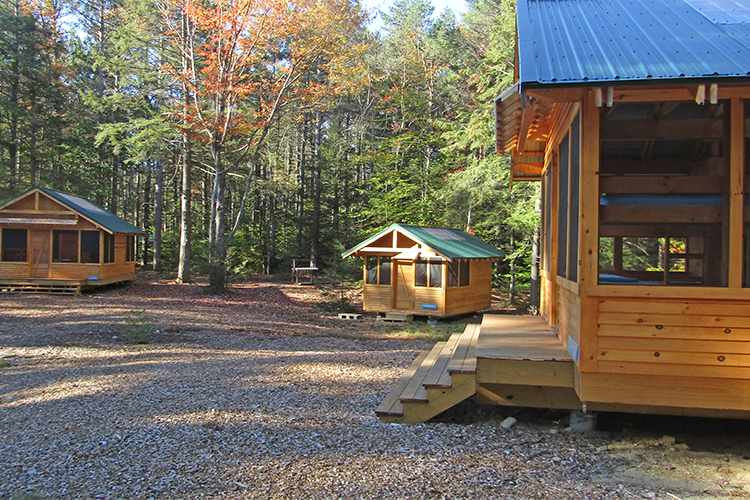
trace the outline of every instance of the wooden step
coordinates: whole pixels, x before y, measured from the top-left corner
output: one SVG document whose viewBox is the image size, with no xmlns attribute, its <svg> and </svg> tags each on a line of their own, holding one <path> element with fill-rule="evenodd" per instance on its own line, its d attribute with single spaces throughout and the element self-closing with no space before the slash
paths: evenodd
<svg viewBox="0 0 750 500">
<path fill-rule="evenodd" d="M 474 352 L 481 327 L 477 324 L 471 324 L 466 327 L 464 332 L 461 336 L 459 342 L 451 359 L 447 367 L 448 372 L 453 373 L 475 373 L 476 367 L 476 360 L 474 357 Z"/>
<path fill-rule="evenodd" d="M 426 387 L 450 387 L 450 376 L 447 370 L 447 366 L 451 359 L 454 353 L 456 345 L 458 344 L 459 340 L 463 333 L 459 332 L 453 334 L 443 346 L 430 370 L 425 377 L 423 384 Z"/>
<path fill-rule="evenodd" d="M 427 391 L 424 385 L 424 379 L 431 370 L 444 347 L 447 342 L 438 342 L 429 353 L 410 380 L 400 397 L 400 401 L 427 401 Z"/>
<path fill-rule="evenodd" d="M 412 376 L 422 364 L 424 360 L 430 352 L 429 350 L 423 350 L 399 379 L 394 387 L 376 409 L 375 411 L 377 415 L 403 415 L 403 408 L 400 399 L 401 394 L 411 379 Z"/>
<path fill-rule="evenodd" d="M 448 341 L 438 343 L 429 351 L 423 351 L 405 372 L 394 388 L 376 409 L 376 414 L 385 421 L 407 423 L 419 423 L 427 420 L 476 393 L 476 375 L 472 372 L 461 373 L 464 365 L 472 361 L 466 358 L 473 350 L 480 325 L 468 325 L 463 332 L 453 334 Z M 452 364 L 459 368 L 452 375 L 447 368 Z"/>
</svg>

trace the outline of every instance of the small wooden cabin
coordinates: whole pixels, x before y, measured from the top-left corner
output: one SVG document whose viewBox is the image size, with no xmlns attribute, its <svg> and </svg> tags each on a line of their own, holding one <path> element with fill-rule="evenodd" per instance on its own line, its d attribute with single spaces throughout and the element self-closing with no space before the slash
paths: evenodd
<svg viewBox="0 0 750 500">
<path fill-rule="evenodd" d="M 394 224 L 342 254 L 343 259 L 353 255 L 364 257 L 363 276 L 364 289 L 363 310 L 381 313 L 393 312 L 432 317 L 447 317 L 487 309 L 491 306 L 492 276 L 492 261 L 505 257 L 504 253 L 462 230 Z"/>
<path fill-rule="evenodd" d="M 147 233 L 99 206 L 82 198 L 40 187 L 36 187 L 0 206 L 0 288 L 4 290 L 21 291 L 67 292 L 76 293 L 82 288 L 133 280 L 135 272 L 136 237 Z"/>
<path fill-rule="evenodd" d="M 541 182 L 542 203 L 541 268 L 541 317 L 506 317 L 485 315 L 480 330 L 472 329 L 418 359 L 376 411 L 386 420 L 419 423 L 474 393 L 480 402 L 504 405 L 739 418 L 750 418 L 750 162 L 747 152 L 750 141 L 750 7 L 726 0 L 518 0 L 515 84 L 496 100 L 497 149 L 500 154 L 511 153 L 513 181 Z"/>
</svg>

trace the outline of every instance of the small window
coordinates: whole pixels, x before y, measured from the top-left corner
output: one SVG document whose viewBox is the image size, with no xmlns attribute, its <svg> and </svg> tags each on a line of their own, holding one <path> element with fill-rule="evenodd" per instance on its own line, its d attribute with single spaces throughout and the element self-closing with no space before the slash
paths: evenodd
<svg viewBox="0 0 750 500">
<path fill-rule="evenodd" d="M 27 230 L 23 229 L 2 229 L 2 261 L 11 262 L 27 262 L 27 253 L 28 243 Z"/>
<path fill-rule="evenodd" d="M 370 257 L 365 257 L 366 273 L 366 284 L 370 284 L 391 285 L 391 262 L 390 257 L 385 256 L 377 257 L 372 256 Z"/>
<path fill-rule="evenodd" d="M 114 234 L 104 233 L 104 263 L 115 263 L 115 238 Z"/>
<path fill-rule="evenodd" d="M 380 264 L 379 269 L 379 284 L 384 285 L 391 285 L 391 262 L 390 257 L 379 257 Z"/>
<path fill-rule="evenodd" d="M 470 260 L 461 260 L 460 263 L 460 286 L 470 286 Z"/>
<path fill-rule="evenodd" d="M 417 260 L 415 267 L 415 286 L 420 287 L 432 287 L 437 288 L 442 287 L 442 269 L 443 265 L 441 260 L 430 260 L 429 262 L 425 260 Z"/>
<path fill-rule="evenodd" d="M 100 263 L 100 248 L 99 231 L 81 231 L 81 263 Z"/>
<path fill-rule="evenodd" d="M 79 255 L 79 231 L 61 230 L 55 230 L 53 233 L 53 262 L 74 263 L 78 263 Z"/>
<path fill-rule="evenodd" d="M 422 260 L 417 260 L 415 266 L 415 286 L 420 287 L 426 287 L 428 283 L 428 269 L 427 262 Z"/>
<path fill-rule="evenodd" d="M 378 268 L 377 257 L 365 257 L 366 275 L 366 284 L 377 284 L 377 278 Z"/>
<path fill-rule="evenodd" d="M 430 274 L 429 279 L 430 287 L 438 288 L 442 286 L 442 262 L 438 260 L 431 260 L 429 266 L 430 270 L 429 271 Z"/>
<path fill-rule="evenodd" d="M 126 262 L 135 262 L 135 246 L 136 240 L 135 235 L 126 235 Z"/>
<path fill-rule="evenodd" d="M 456 259 L 454 261 L 447 263 L 447 287 L 455 287 L 459 286 L 459 263 Z"/>
</svg>

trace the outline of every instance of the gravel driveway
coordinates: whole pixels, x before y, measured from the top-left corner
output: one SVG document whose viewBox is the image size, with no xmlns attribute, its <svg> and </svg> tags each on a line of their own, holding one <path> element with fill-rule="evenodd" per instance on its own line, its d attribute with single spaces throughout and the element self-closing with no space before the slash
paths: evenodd
<svg viewBox="0 0 750 500">
<path fill-rule="evenodd" d="M 155 498 L 349 498 L 398 499 L 510 498 L 515 499 L 750 498 L 750 468 L 743 454 L 693 450 L 673 439 L 605 434 L 581 435 L 568 432 L 555 414 L 516 413 L 520 424 L 505 430 L 499 424 L 509 410 L 466 405 L 437 422 L 417 426 L 382 424 L 372 411 L 422 346 L 419 342 L 386 338 L 320 335 L 320 331 L 337 329 L 335 321 L 315 323 L 313 310 L 303 310 L 294 322 L 268 307 L 263 310 L 287 326 L 272 333 L 252 326 L 272 320 L 246 303 L 246 318 L 235 310 L 226 319 L 187 289 L 179 289 L 182 297 L 149 304 L 148 284 L 91 296 L 75 297 L 1 296 L 0 305 L 0 498 Z M 122 335 L 122 317 L 131 308 L 146 308 L 157 332 L 148 345 L 130 345 Z"/>
</svg>

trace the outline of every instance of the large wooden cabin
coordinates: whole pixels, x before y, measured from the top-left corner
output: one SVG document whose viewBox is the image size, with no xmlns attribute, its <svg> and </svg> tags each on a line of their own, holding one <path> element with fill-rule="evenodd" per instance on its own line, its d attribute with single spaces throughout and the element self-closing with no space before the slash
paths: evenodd
<svg viewBox="0 0 750 500">
<path fill-rule="evenodd" d="M 0 289 L 8 291 L 27 291 L 61 293 L 76 293 L 85 288 L 133 280 L 135 272 L 135 259 L 136 237 L 146 233 L 142 230 L 91 202 L 82 198 L 40 187 L 36 187 L 0 206 Z"/>
<path fill-rule="evenodd" d="M 433 317 L 448 317 L 490 308 L 492 289 L 492 261 L 504 257 L 504 253 L 464 231 L 453 229 L 423 227 L 401 224 L 394 224 L 342 254 L 343 259 L 353 255 L 364 257 L 363 276 L 364 289 L 363 310 L 381 313 L 395 313 Z"/>
<path fill-rule="evenodd" d="M 434 360 L 447 358 L 453 380 L 434 376 L 435 365 L 424 361 L 412 366 L 409 390 L 385 400 L 378 413 L 389 420 L 418 422 L 475 393 L 482 402 L 509 405 L 750 418 L 750 202 L 750 164 L 746 151 L 750 134 L 750 41 L 745 34 L 750 23 L 750 8 L 719 0 L 631 0 L 518 0 L 515 85 L 496 99 L 497 152 L 512 154 L 512 180 L 541 182 L 542 201 L 541 276 L 541 318 L 486 318 L 479 332 L 454 339 L 431 355 Z M 461 340 L 471 348 L 458 350 Z"/>
</svg>

